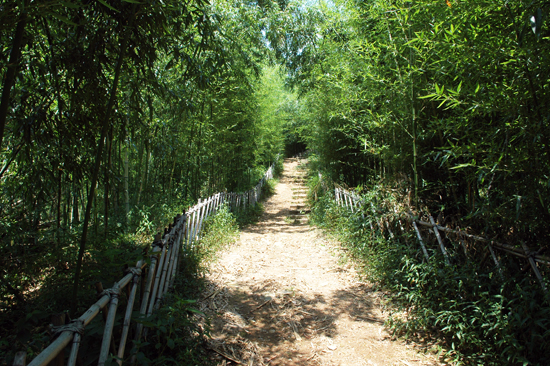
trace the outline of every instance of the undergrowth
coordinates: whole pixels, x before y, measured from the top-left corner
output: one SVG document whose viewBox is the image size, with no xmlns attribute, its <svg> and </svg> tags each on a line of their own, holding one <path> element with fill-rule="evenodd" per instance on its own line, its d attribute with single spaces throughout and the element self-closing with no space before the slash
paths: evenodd
<svg viewBox="0 0 550 366">
<path fill-rule="evenodd" d="M 164 305 L 160 310 L 149 317 L 136 319 L 149 328 L 152 336 L 146 341 L 142 341 L 134 344 L 134 352 L 137 356 L 137 363 L 141 365 L 210 365 L 205 348 L 205 343 L 210 334 L 210 325 L 208 319 L 196 308 L 195 304 L 204 287 L 204 275 L 207 263 L 213 260 L 219 250 L 235 242 L 238 235 L 238 228 L 236 218 L 229 210 L 226 204 L 217 209 L 216 213 L 205 220 L 204 227 L 199 242 L 192 248 L 186 251 L 182 261 L 173 292 L 168 294 L 164 301 Z"/>
<path fill-rule="evenodd" d="M 331 193 L 323 193 L 320 182 L 315 178 L 310 181 L 310 198 L 313 202 L 311 217 L 312 221 L 336 236 L 360 263 L 367 278 L 389 292 L 392 315 L 386 323 L 393 335 L 425 344 L 438 344 L 444 349 L 446 359 L 456 365 L 550 365 L 550 313 L 549 304 L 538 282 L 530 276 L 530 272 L 519 268 L 514 258 L 504 257 L 501 262 L 502 274 L 481 258 L 467 258 L 459 243 L 447 239 L 446 244 L 451 263 L 447 266 L 436 242 L 427 243 L 429 260 L 425 260 L 413 230 L 407 226 L 400 213 L 406 209 L 397 191 L 378 186 L 363 194 L 365 204 L 362 209 L 354 213 L 345 208 L 337 206 Z M 389 223 L 382 228 L 379 224 L 385 221 Z"/>
<path fill-rule="evenodd" d="M 149 328 L 148 338 L 136 344 L 129 344 L 134 350 L 140 365 L 162 365 L 166 364 L 193 365 L 207 365 L 207 360 L 202 345 L 208 336 L 208 322 L 198 313 L 194 305 L 203 287 L 203 276 L 205 267 L 219 249 L 235 241 L 238 234 L 238 228 L 258 221 L 263 212 L 263 206 L 259 201 L 256 206 L 234 213 L 229 212 L 228 206 L 221 206 L 216 213 L 205 221 L 200 242 L 193 250 L 187 252 L 179 266 L 179 272 L 172 292 L 168 294 L 158 312 L 147 318 L 135 317 L 134 321 L 140 321 Z M 27 297 L 25 305 L 10 309 L 0 309 L 0 330 L 3 334 L 0 340 L 0 365 L 10 365 L 16 352 L 24 349 L 27 353 L 27 360 L 31 360 L 51 342 L 49 327 L 50 315 L 68 309 L 68 297 L 58 295 L 70 293 L 73 273 L 68 263 L 74 262 L 74 251 L 72 247 L 56 251 L 55 260 L 33 298 Z M 82 281 L 87 289 L 80 292 L 79 303 L 83 305 L 78 310 L 79 315 L 96 301 L 94 283 L 100 281 L 106 286 L 121 278 L 124 266 L 133 266 L 145 253 L 144 249 L 149 247 L 151 235 L 159 229 L 152 222 L 167 222 L 175 209 L 162 206 L 136 210 L 134 234 L 125 234 L 120 226 L 106 241 L 101 235 L 92 237 L 85 260 Z M 103 319 L 98 315 L 87 327 L 83 337 L 79 355 L 82 359 L 92 362 L 97 361 L 97 354 L 103 331 Z M 262 198 L 271 196 L 275 191 L 276 180 L 269 180 L 263 187 Z M 121 294 L 119 309 L 126 307 L 126 296 Z"/>
</svg>

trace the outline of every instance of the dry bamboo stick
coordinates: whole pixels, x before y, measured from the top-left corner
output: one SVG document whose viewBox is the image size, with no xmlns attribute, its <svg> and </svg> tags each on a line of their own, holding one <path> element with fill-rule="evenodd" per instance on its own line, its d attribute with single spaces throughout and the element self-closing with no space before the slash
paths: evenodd
<svg viewBox="0 0 550 366">
<path fill-rule="evenodd" d="M 102 284 L 101 282 L 97 282 L 95 285 L 97 294 L 98 296 L 103 293 L 104 289 Z M 106 322 L 108 317 L 108 308 L 106 307 L 105 306 L 102 310 L 102 314 L 104 322 Z M 114 353 L 116 348 L 116 347 L 113 339 L 110 340 L 111 344 L 111 349 Z"/>
<path fill-rule="evenodd" d="M 225 353 L 216 349 L 212 347 L 211 349 L 215 352 L 229 360 L 237 364 L 241 364 L 243 363 L 239 361 L 234 358 L 233 358 Z"/>
<path fill-rule="evenodd" d="M 121 366 L 124 354 L 126 343 L 127 338 L 129 333 L 131 317 L 136 295 L 140 277 L 141 276 L 133 272 L 133 280 L 124 318 L 122 332 L 117 354 L 118 358 L 117 363 Z M 142 264 L 141 260 L 137 263 L 136 267 L 141 268 Z"/>
<path fill-rule="evenodd" d="M 385 222 L 389 232 L 391 240 L 392 239 L 396 238 L 395 237 L 392 231 L 391 232 L 391 228 L 390 225 L 388 221 L 384 220 L 383 222 Z"/>
<path fill-rule="evenodd" d="M 195 241 L 196 223 L 197 214 L 197 210 L 195 206 L 192 210 L 191 215 L 190 225 L 189 234 L 189 239 L 188 244 L 192 247 Z"/>
<path fill-rule="evenodd" d="M 24 351 L 19 351 L 21 352 L 17 352 L 14 359 L 13 366 L 26 366 L 26 352 Z"/>
<path fill-rule="evenodd" d="M 489 242 L 488 245 L 489 250 L 496 267 L 498 269 L 501 279 L 504 280 L 504 275 L 502 269 L 498 260 L 496 256 L 492 247 L 491 242 Z"/>
<path fill-rule="evenodd" d="M 28 366 L 45 366 L 52 360 L 67 346 L 73 336 L 73 331 L 67 330 L 60 334 L 60 336 L 38 355 Z M 82 315 L 78 319 L 82 321 L 85 327 L 99 312 L 109 301 L 109 296 L 106 295 L 102 297 L 95 303 Z M 124 282 L 130 276 L 125 276 L 122 280 L 118 282 L 121 288 L 125 286 Z"/>
<path fill-rule="evenodd" d="M 66 321 L 66 313 L 60 313 L 52 315 L 51 320 L 51 324 L 54 326 L 60 326 L 65 325 Z M 50 364 L 49 366 L 63 366 L 64 364 L 64 355 L 65 354 L 61 353 L 57 355 L 57 357 Z"/>
<path fill-rule="evenodd" d="M 489 242 L 490 240 L 485 238 L 467 233 L 463 231 L 459 231 L 451 229 L 438 225 L 436 225 L 438 230 L 464 236 L 465 237 L 478 241 L 485 242 Z M 526 258 L 525 254 L 520 249 L 507 244 L 491 241 L 493 247 L 498 249 L 511 251 L 510 253 L 520 257 Z M 542 256 L 537 254 L 533 256 L 533 259 L 538 262 L 543 264 L 550 265 L 550 257 Z M 420 225 L 428 227 L 434 227 L 430 223 L 419 220 L 414 220 L 413 215 L 409 215 L 411 219 L 415 221 Z"/>
<path fill-rule="evenodd" d="M 426 261 L 429 261 L 429 256 L 425 246 L 419 230 L 416 224 L 416 221 L 413 220 L 412 223 L 415 230 L 421 246 Z"/>
<path fill-rule="evenodd" d="M 149 272 L 141 305 L 140 306 L 140 315 L 144 316 L 146 313 L 149 301 L 151 286 L 153 282 L 156 272 L 156 266 L 158 259 L 158 254 L 161 250 L 160 246 L 154 244 L 153 252 L 151 256 L 151 263 L 149 267 Z M 136 328 L 135 340 L 139 342 L 143 328 L 143 323 L 137 323 Z M 131 364 L 135 364 L 135 355 L 133 355 L 131 360 Z"/>
<path fill-rule="evenodd" d="M 449 259 L 445 248 L 441 237 L 437 228 L 438 225 L 435 222 L 432 216 L 430 215 L 429 217 L 430 221 L 432 224 L 433 230 L 439 243 L 440 247 L 441 250 L 444 256 L 445 261 L 446 265 L 450 265 Z"/>
<path fill-rule="evenodd" d="M 196 241 L 198 235 L 199 223 L 200 218 L 201 214 L 201 210 L 203 206 L 200 204 L 199 204 L 194 214 L 193 230 L 192 243 L 194 244 Z"/>
<path fill-rule="evenodd" d="M 171 285 L 171 279 L 173 272 L 173 267 L 176 261 L 177 255 L 179 248 L 180 227 L 179 214 L 174 220 L 174 226 L 171 235 L 172 241 L 171 245 L 174 249 L 173 259 L 171 260 L 170 265 L 168 269 L 165 288 L 164 293 L 166 292 Z"/>
<path fill-rule="evenodd" d="M 154 283 L 149 304 L 148 306 L 147 315 L 148 316 L 152 314 L 153 308 L 155 304 L 156 295 L 159 288 L 159 284 L 162 270 L 166 259 L 166 246 L 164 242 L 162 244 L 162 249 L 160 259 L 158 265 L 158 270 L 156 271 Z"/>
<path fill-rule="evenodd" d="M 540 273 L 533 258 L 532 257 L 528 247 L 526 246 L 524 242 L 521 242 L 523 248 L 531 266 L 536 276 L 539 281 L 544 292 L 546 296 L 548 296 L 548 292 L 545 284 L 543 278 Z"/>
<path fill-rule="evenodd" d="M 170 283 L 170 287 L 172 287 L 175 279 L 177 275 L 179 267 L 181 251 L 184 246 L 184 242 L 186 226 L 185 224 L 184 217 L 182 217 L 180 226 L 179 236 L 177 240 L 177 246 L 176 259 L 172 270 L 172 274 Z"/>
<path fill-rule="evenodd" d="M 157 291 L 157 295 L 155 301 L 156 302 L 153 308 L 155 310 L 160 307 L 160 303 L 164 294 L 164 289 L 166 285 L 166 278 L 168 271 L 169 266 L 171 261 L 173 262 L 174 249 L 174 245 L 169 245 L 167 251 L 166 258 L 162 270 L 161 278 L 159 283 L 159 287 Z"/>
<path fill-rule="evenodd" d="M 202 224 L 206 214 L 207 208 L 207 203 L 209 202 L 205 202 L 201 208 L 200 207 L 198 220 L 197 227 L 197 231 L 195 235 L 195 238 L 198 240 L 200 238 L 200 234 L 202 229 Z"/>
<path fill-rule="evenodd" d="M 78 333 L 74 333 L 72 345 L 67 365 L 70 366 L 75 366 L 77 361 L 79 348 L 80 347 L 81 339 L 81 335 Z"/>
<path fill-rule="evenodd" d="M 107 320 L 105 324 L 104 332 L 99 357 L 98 366 L 104 366 L 107 359 L 109 355 L 109 352 L 111 345 L 112 334 L 113 330 L 118 303 L 119 293 L 120 289 L 117 285 L 117 282 L 113 287 L 113 292 L 110 293 L 111 300 L 110 298 L 109 312 Z M 115 348 L 114 353 L 117 353 Z"/>
</svg>

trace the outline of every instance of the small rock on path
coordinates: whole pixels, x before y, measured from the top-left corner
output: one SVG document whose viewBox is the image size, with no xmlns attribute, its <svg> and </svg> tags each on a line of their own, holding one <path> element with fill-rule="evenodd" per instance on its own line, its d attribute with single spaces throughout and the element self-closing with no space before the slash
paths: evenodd
<svg viewBox="0 0 550 366">
<path fill-rule="evenodd" d="M 380 302 L 382 294 L 372 290 L 368 284 L 360 282 L 351 264 L 343 264 L 338 261 L 338 246 L 326 238 L 320 230 L 306 224 L 298 225 L 287 219 L 292 198 L 292 190 L 298 186 L 291 178 L 299 165 L 306 161 L 295 159 L 285 159 L 283 174 L 274 196 L 264 203 L 265 212 L 259 223 L 244 229 L 237 244 L 219 254 L 219 260 L 213 264 L 207 277 L 208 285 L 204 298 L 200 303 L 201 308 L 212 320 L 212 337 L 210 347 L 219 365 L 241 364 L 248 365 L 431 365 L 440 365 L 434 356 L 416 352 L 413 347 L 402 342 L 392 340 L 382 324 L 385 318 Z"/>
</svg>

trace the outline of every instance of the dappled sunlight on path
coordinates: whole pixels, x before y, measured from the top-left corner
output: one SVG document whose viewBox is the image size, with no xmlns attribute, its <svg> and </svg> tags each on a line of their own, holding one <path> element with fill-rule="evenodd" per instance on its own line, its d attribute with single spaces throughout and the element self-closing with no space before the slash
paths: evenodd
<svg viewBox="0 0 550 366">
<path fill-rule="evenodd" d="M 411 346 L 391 340 L 383 325 L 385 315 L 380 304 L 383 294 L 373 291 L 368 284 L 360 282 L 351 264 L 338 263 L 338 247 L 330 241 L 317 228 L 290 219 L 293 193 L 297 188 L 296 169 L 301 162 L 294 159 L 286 159 L 284 175 L 276 188 L 276 194 L 265 203 L 265 212 L 259 223 L 243 230 L 238 244 L 220 254 L 220 260 L 214 264 L 208 277 L 208 288 L 201 303 L 202 310 L 212 317 L 213 331 L 210 346 L 219 364 L 272 365 L 438 365 L 434 358 L 414 351 Z"/>
</svg>

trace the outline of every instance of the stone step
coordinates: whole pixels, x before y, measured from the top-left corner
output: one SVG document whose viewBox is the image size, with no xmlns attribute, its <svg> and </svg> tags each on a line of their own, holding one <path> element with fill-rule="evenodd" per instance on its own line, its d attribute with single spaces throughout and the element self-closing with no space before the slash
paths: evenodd
<svg viewBox="0 0 550 366">
<path fill-rule="evenodd" d="M 289 212 L 291 215 L 306 214 L 311 212 L 312 211 L 308 208 L 304 208 L 306 209 L 290 209 Z"/>
<path fill-rule="evenodd" d="M 307 215 L 291 215 L 287 217 L 289 218 L 292 223 L 297 224 L 304 224 L 308 223 L 309 219 Z"/>
</svg>

